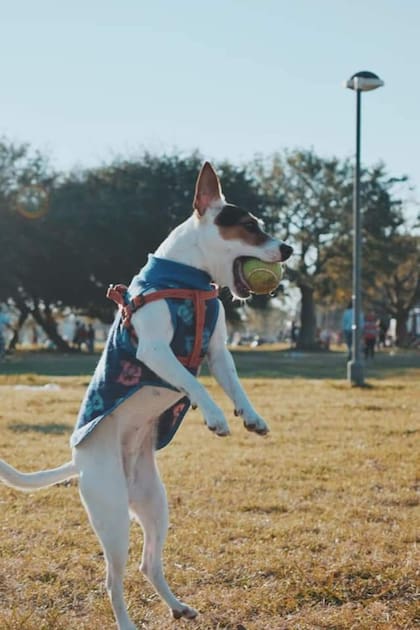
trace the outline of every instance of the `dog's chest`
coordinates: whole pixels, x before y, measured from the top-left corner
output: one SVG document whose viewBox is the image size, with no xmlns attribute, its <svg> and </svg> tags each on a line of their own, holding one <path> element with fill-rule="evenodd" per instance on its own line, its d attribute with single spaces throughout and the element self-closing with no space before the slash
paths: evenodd
<svg viewBox="0 0 420 630">
<path fill-rule="evenodd" d="M 175 434 L 190 404 L 188 398 L 159 376 L 159 371 L 153 372 L 148 365 L 137 359 L 136 350 L 141 341 L 141 336 L 149 334 L 147 329 L 134 329 L 124 317 L 124 312 L 139 298 L 155 285 L 158 293 L 163 285 L 168 290 L 174 289 L 178 295 L 173 298 L 165 298 L 170 313 L 173 330 L 171 349 L 180 362 L 192 373 L 196 374 L 201 360 L 205 356 L 212 333 L 216 324 L 219 307 L 214 288 L 209 282 L 210 278 L 205 272 L 172 262 L 151 257 L 145 268 L 133 279 L 124 296 L 124 306 L 112 325 L 105 347 L 83 401 L 71 442 L 72 446 L 78 446 L 110 413 L 114 417 L 119 406 L 125 405 L 130 397 L 143 390 L 148 391 L 147 398 L 143 398 L 139 410 L 143 418 L 159 417 L 155 446 L 158 450 L 167 445 Z M 148 412 L 154 398 L 159 400 L 159 412 Z M 172 405 L 162 402 L 165 389 L 169 390 L 169 398 L 175 400 Z M 189 287 L 182 287 L 181 278 L 188 282 Z M 162 394 L 152 394 L 152 399 L 147 399 L 152 391 Z M 140 303 L 136 308 L 142 308 Z"/>
</svg>

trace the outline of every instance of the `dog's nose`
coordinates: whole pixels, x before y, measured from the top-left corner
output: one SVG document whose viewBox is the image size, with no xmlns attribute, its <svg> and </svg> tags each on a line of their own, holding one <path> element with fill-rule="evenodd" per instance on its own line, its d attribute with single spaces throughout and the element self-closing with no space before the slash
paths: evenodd
<svg viewBox="0 0 420 630">
<path fill-rule="evenodd" d="M 284 243 L 283 242 L 280 246 L 281 259 L 281 263 L 285 261 L 290 257 L 293 252 L 293 248 L 290 246 Z"/>
</svg>

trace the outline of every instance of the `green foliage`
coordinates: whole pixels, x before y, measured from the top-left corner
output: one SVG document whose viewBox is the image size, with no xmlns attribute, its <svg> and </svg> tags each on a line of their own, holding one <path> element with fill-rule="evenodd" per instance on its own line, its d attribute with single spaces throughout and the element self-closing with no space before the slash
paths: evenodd
<svg viewBox="0 0 420 630">
<path fill-rule="evenodd" d="M 19 193 L 23 191 L 36 190 L 41 190 L 48 194 L 54 180 L 54 176 L 47 161 L 40 153 L 31 151 L 30 147 L 24 144 L 16 145 L 3 138 L 0 142 L 0 267 L 2 271 L 0 285 L 0 300 L 4 301 L 17 296 L 19 289 L 26 278 L 30 275 L 35 279 L 39 265 L 42 265 L 42 260 L 45 255 L 42 245 L 44 219 L 33 220 L 24 217 L 20 212 Z"/>
<path fill-rule="evenodd" d="M 312 348 L 315 344 L 316 323 L 314 294 L 322 280 L 328 261 L 332 254 L 331 249 L 342 229 L 344 218 L 351 207 L 352 175 L 348 161 L 341 163 L 335 158 L 327 160 L 318 156 L 312 151 L 299 151 L 274 155 L 270 160 L 255 162 L 255 170 L 266 202 L 268 221 L 282 239 L 287 239 L 295 248 L 295 253 L 289 264 L 289 276 L 301 291 L 302 300 L 299 347 Z"/>
<path fill-rule="evenodd" d="M 351 295 L 352 269 L 353 184 L 354 178 L 353 163 L 349 160 L 323 159 L 311 151 L 298 150 L 274 155 L 269 159 L 256 161 L 252 168 L 265 201 L 265 215 L 268 222 L 281 238 L 287 238 L 295 247 L 295 254 L 289 265 L 289 276 L 301 290 L 301 328 L 298 346 L 309 348 L 314 346 L 316 325 L 315 304 L 320 301 L 326 306 L 335 307 L 343 306 Z M 381 277 L 390 275 L 390 268 L 395 270 L 398 264 L 392 253 L 398 251 L 398 241 L 404 222 L 401 200 L 394 190 L 401 192 L 401 184 L 406 183 L 406 178 L 389 177 L 383 163 L 361 172 L 361 208 L 363 220 L 363 246 L 364 254 L 363 279 L 365 299 L 379 301 Z M 382 309 L 392 314 L 388 293 L 386 299 L 382 299 Z M 407 317 L 408 312 L 406 308 L 402 317 Z M 411 278 L 409 286 L 414 286 Z M 406 299 L 407 304 L 413 300 Z"/>
<path fill-rule="evenodd" d="M 420 237 L 416 235 L 395 233 L 382 245 L 381 250 L 383 258 L 382 264 L 378 264 L 373 284 L 366 288 L 366 297 L 378 314 L 386 314 L 396 319 L 396 328 L 397 344 L 401 346 L 407 342 L 407 332 L 406 325 L 409 311 L 420 302 Z"/>
<path fill-rule="evenodd" d="M 108 283 L 128 282 L 168 233 L 190 214 L 195 182 L 202 160 L 198 153 L 184 156 L 143 154 L 136 159 L 116 161 L 98 168 L 59 175 L 53 172 L 45 157 L 24 145 L 15 145 L 3 139 L 0 144 L 0 301 L 13 300 L 22 312 L 35 311 L 47 328 L 46 313 L 51 317 L 51 307 L 69 307 L 109 321 L 114 307 L 105 299 Z M 225 160 L 217 165 L 227 199 L 249 209 L 264 220 L 268 231 L 293 244 L 296 252 L 288 264 L 288 279 L 300 289 L 302 298 L 300 346 L 311 347 L 315 336 L 315 304 L 322 300 L 323 306 L 342 306 L 348 299 L 351 289 L 353 169 L 351 160 L 325 159 L 310 151 L 298 150 L 274 155 L 239 167 Z M 383 310 L 393 315 L 396 306 L 390 291 L 384 291 L 383 278 L 397 278 L 394 273 L 401 265 L 407 240 L 401 246 L 404 223 L 401 200 L 395 192 L 405 180 L 389 177 L 383 164 L 363 171 L 361 195 L 364 255 L 363 277 L 365 294 L 372 304 L 381 301 Z M 411 276 L 404 286 L 404 312 L 398 307 L 401 318 L 416 298 L 415 265 L 411 264 L 403 268 Z M 29 218 L 22 205 L 37 203 L 37 198 L 48 200 L 47 212 L 38 218 Z M 238 319 L 237 305 L 226 290 L 222 296 L 229 319 Z M 270 298 L 259 297 L 250 301 L 250 307 L 265 309 Z"/>
</svg>

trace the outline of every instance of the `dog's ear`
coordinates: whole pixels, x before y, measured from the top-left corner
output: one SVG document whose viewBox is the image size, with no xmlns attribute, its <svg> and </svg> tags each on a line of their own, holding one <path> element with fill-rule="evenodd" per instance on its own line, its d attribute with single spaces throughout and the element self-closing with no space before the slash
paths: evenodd
<svg viewBox="0 0 420 630">
<path fill-rule="evenodd" d="M 199 174 L 196 185 L 193 207 L 198 212 L 200 216 L 203 216 L 207 208 L 213 203 L 222 198 L 222 192 L 219 179 L 215 171 L 209 162 L 205 162 Z"/>
</svg>

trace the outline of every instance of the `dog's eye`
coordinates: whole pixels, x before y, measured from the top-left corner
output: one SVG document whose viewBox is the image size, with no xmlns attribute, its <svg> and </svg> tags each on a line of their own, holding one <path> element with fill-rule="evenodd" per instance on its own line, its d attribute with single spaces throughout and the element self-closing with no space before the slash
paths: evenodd
<svg viewBox="0 0 420 630">
<path fill-rule="evenodd" d="M 242 223 L 242 225 L 247 231 L 252 232 L 257 232 L 259 228 L 258 223 L 257 223 L 253 221 L 249 221 Z"/>
</svg>

